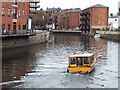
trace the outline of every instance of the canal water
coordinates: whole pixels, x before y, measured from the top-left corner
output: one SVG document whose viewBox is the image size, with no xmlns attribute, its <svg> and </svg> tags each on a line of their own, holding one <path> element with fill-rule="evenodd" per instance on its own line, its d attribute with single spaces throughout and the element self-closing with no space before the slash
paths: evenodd
<svg viewBox="0 0 120 90">
<path fill-rule="evenodd" d="M 118 42 L 109 41 L 104 39 L 94 38 L 92 37 L 82 36 L 79 34 L 53 34 L 55 35 L 51 35 L 51 39 L 49 42 L 45 43 L 40 43 L 42 44 L 27 47 L 9 50 L 10 51 L 3 51 L 2 68 L 2 83 L 0 83 L 0 85 L 4 88 L 118 88 L 118 78 L 119 80 L 118 73 L 118 51 L 119 47 L 118 46 Z M 80 52 L 81 51 L 85 51 L 94 53 L 97 60 L 95 69 L 92 73 L 88 74 L 80 74 L 78 73 L 74 74 L 68 73 L 66 72 L 68 65 L 68 59 L 70 55 L 76 52 Z"/>
</svg>

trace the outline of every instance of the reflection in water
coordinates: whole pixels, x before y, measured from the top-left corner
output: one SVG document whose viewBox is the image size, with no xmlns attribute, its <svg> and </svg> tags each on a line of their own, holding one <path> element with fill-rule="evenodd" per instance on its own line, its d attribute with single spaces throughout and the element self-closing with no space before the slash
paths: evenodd
<svg viewBox="0 0 120 90">
<path fill-rule="evenodd" d="M 116 43 L 101 39 L 95 39 L 91 37 L 83 36 L 79 34 L 63 34 L 65 35 L 58 34 L 53 34 L 51 40 L 53 41 L 49 43 L 43 43 L 38 45 L 21 48 L 9 51 L 3 51 L 3 83 L 1 84 L 0 85 L 3 85 L 3 87 L 7 87 L 36 88 L 36 87 L 41 88 L 76 88 L 74 87 L 80 88 L 84 88 L 88 87 L 93 88 L 102 88 L 100 87 L 107 88 L 109 87 L 116 88 L 118 87 L 117 79 L 118 81 L 118 70 L 117 72 L 118 64 L 117 65 L 118 58 L 117 60 L 118 55 L 116 54 L 115 54 L 118 48 L 117 43 Z M 79 51 L 87 51 L 92 52 L 94 53 L 96 58 L 97 58 L 96 66 L 96 70 L 93 72 L 87 75 L 79 74 L 74 74 L 66 73 L 66 69 L 68 65 L 68 57 L 72 54 Z"/>
</svg>

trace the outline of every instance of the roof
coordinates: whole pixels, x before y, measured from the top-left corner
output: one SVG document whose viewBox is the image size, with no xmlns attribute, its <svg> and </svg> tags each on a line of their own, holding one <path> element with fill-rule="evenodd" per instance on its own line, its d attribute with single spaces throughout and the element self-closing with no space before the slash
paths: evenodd
<svg viewBox="0 0 120 90">
<path fill-rule="evenodd" d="M 108 8 L 109 7 L 99 4 L 95 4 L 97 5 L 94 5 L 84 9 L 84 10 L 89 8 L 98 7 L 104 7 Z"/>
<path fill-rule="evenodd" d="M 60 10 L 62 9 L 58 7 L 58 8 L 48 8 L 47 7 L 46 12 L 57 11 L 59 8 Z"/>
<path fill-rule="evenodd" d="M 90 7 L 106 7 L 108 6 L 100 5 L 102 4 L 97 4 Z"/>
<path fill-rule="evenodd" d="M 69 57 L 89 57 L 93 56 L 93 53 L 76 53 L 78 54 L 74 54 Z"/>
<path fill-rule="evenodd" d="M 82 10 L 80 8 L 76 8 L 67 12 L 65 13 L 76 12 L 80 12 Z"/>
</svg>

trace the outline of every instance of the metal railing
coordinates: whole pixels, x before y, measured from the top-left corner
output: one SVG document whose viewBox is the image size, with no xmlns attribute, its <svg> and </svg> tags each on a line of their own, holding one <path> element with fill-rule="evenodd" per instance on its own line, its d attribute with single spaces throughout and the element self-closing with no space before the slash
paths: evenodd
<svg viewBox="0 0 120 90">
<path fill-rule="evenodd" d="M 30 3 L 39 3 L 41 1 L 39 0 L 30 0 Z"/>
<path fill-rule="evenodd" d="M 36 31 L 32 30 L 9 30 L 6 32 L 3 31 L 2 34 L 3 38 L 5 35 L 5 37 L 10 36 L 23 36 L 36 35 Z"/>
</svg>

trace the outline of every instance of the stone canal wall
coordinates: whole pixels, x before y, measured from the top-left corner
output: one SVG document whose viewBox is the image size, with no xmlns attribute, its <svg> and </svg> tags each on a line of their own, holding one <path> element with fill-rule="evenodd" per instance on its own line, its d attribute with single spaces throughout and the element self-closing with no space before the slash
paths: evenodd
<svg viewBox="0 0 120 90">
<path fill-rule="evenodd" d="M 43 42 L 45 42 L 49 40 L 49 32 L 45 33 L 40 33 L 34 36 L 30 36 L 28 40 L 29 40 L 29 44 L 31 45 L 32 44 L 37 44 Z"/>
<path fill-rule="evenodd" d="M 120 41 L 120 32 L 110 31 L 96 31 L 96 33 L 100 35 L 100 38 L 108 39 L 109 40 Z M 95 33 L 90 33 L 86 32 L 88 33 L 83 32 L 80 34 L 87 36 L 89 36 L 94 37 Z"/>
<path fill-rule="evenodd" d="M 2 48 L 5 49 L 12 48 L 23 47 L 31 45 L 40 43 L 45 42 L 49 40 L 49 32 L 44 32 L 46 33 L 37 34 L 34 36 L 18 36 L 4 37 L 2 39 Z"/>
<path fill-rule="evenodd" d="M 101 37 L 102 38 L 112 40 L 120 41 L 120 32 L 110 31 L 96 31 L 96 33 L 98 33 Z"/>
</svg>

